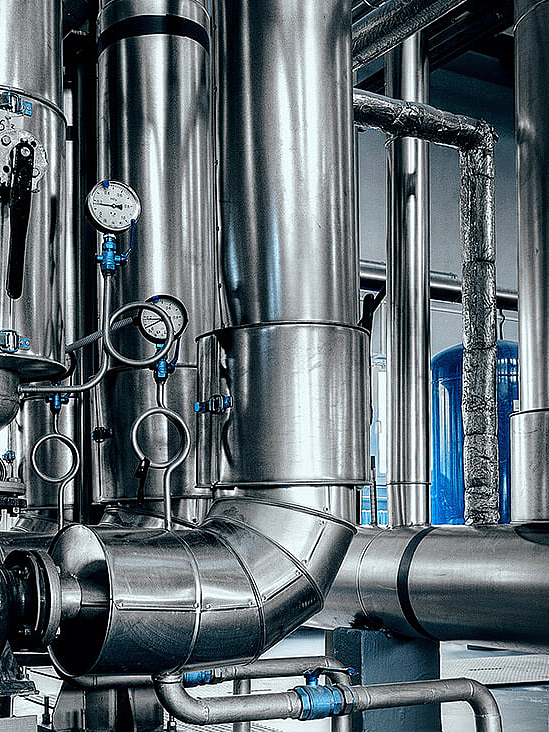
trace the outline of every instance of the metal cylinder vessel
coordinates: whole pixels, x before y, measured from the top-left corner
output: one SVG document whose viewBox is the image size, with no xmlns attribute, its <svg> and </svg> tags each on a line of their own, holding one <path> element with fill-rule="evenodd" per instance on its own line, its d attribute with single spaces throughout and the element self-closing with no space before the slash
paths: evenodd
<svg viewBox="0 0 549 732">
<path fill-rule="evenodd" d="M 167 383 L 167 405 L 182 415 L 191 431 L 193 445 L 186 462 L 173 474 L 172 489 L 176 514 L 178 497 L 195 493 L 195 422 L 193 408 L 196 392 L 196 337 L 212 327 L 214 305 L 212 227 L 212 175 L 210 83 L 210 19 L 204 3 L 189 0 L 104 0 L 98 19 L 98 63 L 99 175 L 130 183 L 142 200 L 142 213 L 136 228 L 134 248 L 127 266 L 118 274 L 113 306 L 166 293 L 182 300 L 189 314 L 189 324 L 182 338 L 178 367 Z M 109 373 L 100 393 L 96 419 L 113 430 L 114 437 L 97 447 L 101 469 L 94 496 L 96 502 L 135 501 L 137 484 L 128 480 L 138 464 L 130 444 L 131 425 L 138 416 L 155 404 L 156 387 L 150 371 L 115 369 Z M 177 438 L 166 423 L 150 419 L 141 427 L 143 451 L 163 460 L 177 449 Z M 119 346 L 123 353 L 138 358 L 155 351 L 153 345 L 145 341 L 136 329 L 129 327 L 120 332 Z M 155 505 L 162 498 L 162 477 L 159 471 L 149 471 L 144 498 Z"/>
<path fill-rule="evenodd" d="M 4 346 L 0 351 L 0 368 L 15 371 L 24 379 L 39 380 L 62 374 L 64 367 L 63 281 L 64 214 L 64 177 L 66 124 L 63 112 L 61 42 L 61 4 L 59 0 L 40 0 L 36 3 L 21 3 L 16 0 L 6 0 L 0 7 L 0 25 L 3 30 L 3 50 L 0 60 L 0 139 L 1 183 L 9 192 L 15 167 L 14 152 L 19 140 L 27 140 L 34 149 L 32 189 L 27 233 L 25 239 L 21 294 L 17 297 L 7 296 L 6 289 L 9 268 L 14 266 L 13 256 L 20 256 L 23 245 L 10 214 L 10 207 L 4 196 L 0 226 L 1 251 L 0 264 L 0 282 L 3 288 L 0 303 L 0 330 L 14 330 L 18 336 L 29 339 L 28 349 L 20 347 L 11 352 Z M 10 255 L 10 240 L 13 234 L 13 243 L 19 241 L 17 254 Z M 17 111 L 17 96 L 25 111 Z"/>
<path fill-rule="evenodd" d="M 549 70 L 549 57 L 545 40 L 549 27 L 549 4 L 532 0 L 515 0 L 515 51 L 516 159 L 517 181 L 519 326 L 519 380 L 520 412 L 511 416 L 512 462 L 511 484 L 512 488 L 511 508 L 513 521 L 545 521 L 549 519 L 549 456 L 547 450 L 549 431 L 549 373 L 546 366 L 548 356 L 549 322 L 547 315 L 549 304 L 549 220 L 546 203 L 549 189 L 549 148 L 546 142 L 549 131 L 548 95 L 545 79 Z"/>
</svg>

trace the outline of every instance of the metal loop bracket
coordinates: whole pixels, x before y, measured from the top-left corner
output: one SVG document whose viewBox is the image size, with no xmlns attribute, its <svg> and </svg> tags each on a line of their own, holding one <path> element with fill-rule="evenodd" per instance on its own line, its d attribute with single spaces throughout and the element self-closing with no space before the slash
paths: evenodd
<svg viewBox="0 0 549 732">
<path fill-rule="evenodd" d="M 141 301 L 136 301 L 122 306 L 113 312 L 109 317 L 108 328 L 106 328 L 103 334 L 103 344 L 105 349 L 110 356 L 123 364 L 127 366 L 138 368 L 144 368 L 152 366 L 162 358 L 167 356 L 173 344 L 174 338 L 174 331 L 171 319 L 167 313 L 161 308 L 149 302 Z M 156 314 L 164 323 L 166 327 L 166 341 L 161 349 L 155 352 L 151 357 L 144 359 L 133 359 L 125 356 L 117 351 L 112 344 L 111 335 L 114 323 L 119 317 L 132 310 L 149 310 Z"/>
<path fill-rule="evenodd" d="M 131 429 L 131 444 L 134 451 L 139 460 L 150 459 L 149 469 L 166 469 L 178 465 L 185 460 L 190 449 L 191 442 L 189 430 L 185 422 L 182 417 L 172 410 L 165 407 L 158 406 L 150 409 L 141 414 L 134 422 Z M 177 452 L 172 457 L 165 461 L 161 462 L 154 461 L 144 453 L 138 441 L 138 430 L 142 423 L 148 418 L 157 415 L 163 416 L 174 425 L 181 439 L 181 443 Z"/>
<path fill-rule="evenodd" d="M 34 445 L 31 452 L 31 466 L 35 473 L 43 480 L 50 483 L 62 483 L 70 481 L 77 473 L 80 467 L 80 454 L 77 446 L 71 438 L 60 433 L 52 432 L 41 437 Z M 47 442 L 55 439 L 58 440 L 66 446 L 70 450 L 73 461 L 71 466 L 67 472 L 60 476 L 52 476 L 45 473 L 40 470 L 37 464 L 36 455 L 41 446 Z"/>
</svg>

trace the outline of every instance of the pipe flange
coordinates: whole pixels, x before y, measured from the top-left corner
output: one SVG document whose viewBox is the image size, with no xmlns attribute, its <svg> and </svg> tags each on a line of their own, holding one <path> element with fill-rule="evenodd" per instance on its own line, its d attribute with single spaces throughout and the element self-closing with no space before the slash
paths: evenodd
<svg viewBox="0 0 549 732">
<path fill-rule="evenodd" d="M 11 609 L 17 620 L 15 633 L 9 638 L 14 649 L 35 648 L 40 645 L 50 645 L 56 635 L 61 619 L 61 584 L 58 570 L 52 558 L 47 552 L 40 550 L 15 550 L 6 557 L 5 566 L 15 579 L 15 592 L 12 592 Z M 25 602 L 20 601 L 24 596 Z"/>
</svg>

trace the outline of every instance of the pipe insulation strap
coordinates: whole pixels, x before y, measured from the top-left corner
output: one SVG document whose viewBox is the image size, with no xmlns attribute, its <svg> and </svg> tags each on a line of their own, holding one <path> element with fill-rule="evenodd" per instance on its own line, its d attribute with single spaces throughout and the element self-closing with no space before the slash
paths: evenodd
<svg viewBox="0 0 549 732">
<path fill-rule="evenodd" d="M 431 640 L 437 640 L 422 627 L 413 609 L 409 593 L 408 581 L 412 560 L 416 550 L 423 539 L 427 535 L 436 527 L 430 526 L 416 534 L 407 545 L 402 555 L 399 566 L 397 576 L 397 593 L 400 605 L 405 618 L 411 627 L 419 634 Z"/>
<path fill-rule="evenodd" d="M 119 41 L 129 38 L 152 35 L 167 35 L 184 37 L 195 41 L 204 48 L 205 52 L 210 53 L 210 42 L 208 33 L 200 24 L 188 19 L 173 15 L 141 15 L 128 18 L 120 21 L 107 28 L 99 37 L 97 43 L 97 52 L 98 56 L 109 46 Z"/>
<path fill-rule="evenodd" d="M 342 710 L 344 703 L 344 699 L 342 693 L 337 687 L 329 686 L 314 686 L 308 685 L 295 687 L 294 690 L 300 697 L 302 704 L 302 711 L 299 717 L 300 721 L 320 719 L 330 716 L 338 715 Z"/>
</svg>

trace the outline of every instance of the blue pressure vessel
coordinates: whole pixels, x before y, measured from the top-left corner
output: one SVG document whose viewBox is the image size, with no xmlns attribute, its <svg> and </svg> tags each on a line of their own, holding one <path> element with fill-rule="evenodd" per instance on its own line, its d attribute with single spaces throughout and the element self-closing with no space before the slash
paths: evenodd
<svg viewBox="0 0 549 732">
<path fill-rule="evenodd" d="M 461 345 L 442 351 L 432 359 L 432 424 L 433 464 L 431 498 L 432 524 L 464 524 L 463 445 L 463 431 L 461 415 L 462 379 L 462 359 L 463 349 Z M 510 519 L 510 439 L 509 416 L 513 410 L 513 403 L 518 397 L 518 345 L 509 341 L 499 341 L 497 366 L 498 422 L 500 517 L 500 523 L 508 523 Z"/>
</svg>

